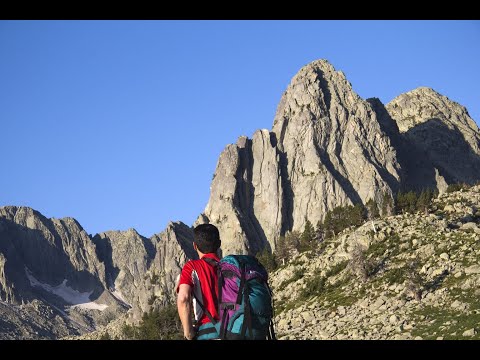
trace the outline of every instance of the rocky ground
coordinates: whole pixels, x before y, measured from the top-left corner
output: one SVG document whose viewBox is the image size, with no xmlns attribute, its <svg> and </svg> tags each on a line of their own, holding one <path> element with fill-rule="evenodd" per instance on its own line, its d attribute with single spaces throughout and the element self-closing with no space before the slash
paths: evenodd
<svg viewBox="0 0 480 360">
<path fill-rule="evenodd" d="M 125 340 L 125 337 L 123 333 L 123 328 L 127 321 L 127 317 L 128 316 L 124 315 L 112 321 L 107 325 L 98 329 L 98 330 L 91 332 L 78 336 L 66 336 L 60 339 L 65 340 Z"/>
<path fill-rule="evenodd" d="M 319 250 L 296 255 L 288 264 L 273 273 L 271 280 L 276 302 L 276 326 L 279 339 L 480 339 L 480 189 L 479 185 L 470 189 L 442 195 L 434 201 L 428 213 L 407 214 L 392 216 L 366 223 L 359 228 L 347 230 L 323 244 Z"/>
<path fill-rule="evenodd" d="M 15 305 L 0 301 L 0 311 L 1 315 L 0 320 L 0 340 L 39 339 L 54 339 L 73 334 L 81 334 L 93 330 L 93 328 L 84 323 L 81 319 L 76 320 L 72 311 L 69 318 L 65 312 L 51 306 L 47 305 L 41 301 L 36 300 L 24 305 Z"/>
</svg>

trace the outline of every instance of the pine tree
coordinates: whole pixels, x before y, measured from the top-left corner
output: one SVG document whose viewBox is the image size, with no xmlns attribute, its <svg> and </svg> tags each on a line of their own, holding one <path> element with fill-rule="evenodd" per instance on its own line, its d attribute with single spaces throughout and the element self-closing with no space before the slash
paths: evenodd
<svg viewBox="0 0 480 360">
<path fill-rule="evenodd" d="M 401 191 L 399 191 L 396 196 L 395 207 L 395 213 L 398 214 L 403 214 L 407 205 L 406 204 L 405 194 Z"/>
<path fill-rule="evenodd" d="M 378 218 L 380 214 L 379 213 L 378 205 L 374 199 L 369 199 L 366 204 L 367 216 L 368 220 L 372 220 Z"/>
<path fill-rule="evenodd" d="M 417 199 L 417 195 L 415 191 L 410 191 L 405 194 L 406 210 L 407 211 L 410 213 L 415 213 L 416 209 Z"/>
<path fill-rule="evenodd" d="M 362 225 L 364 221 L 367 217 L 367 215 L 365 207 L 361 204 L 355 204 L 354 206 L 350 206 L 347 208 L 350 214 L 349 221 L 349 222 L 346 227 L 353 226 L 358 226 Z"/>
<path fill-rule="evenodd" d="M 294 253 L 296 253 L 300 252 L 300 247 L 301 233 L 298 231 L 292 231 L 288 233 L 287 233 L 285 238 L 287 251 L 290 258 Z"/>
<path fill-rule="evenodd" d="M 407 212 L 412 213 L 414 213 L 416 209 L 417 198 L 417 194 L 413 191 L 406 192 L 404 193 L 400 191 L 399 191 L 397 195 L 396 208 L 396 213 L 399 214 L 403 214 Z"/>
<path fill-rule="evenodd" d="M 288 249 L 285 236 L 280 236 L 277 242 L 275 251 L 274 256 L 277 264 L 280 265 L 280 264 L 285 265 L 285 263 L 289 258 L 289 249 Z"/>
<path fill-rule="evenodd" d="M 265 268 L 268 272 L 274 271 L 277 267 L 277 264 L 274 256 L 267 246 L 266 245 L 263 249 L 256 254 L 256 257 L 259 261 Z"/>
<path fill-rule="evenodd" d="M 382 199 L 381 211 L 381 215 L 384 216 L 389 216 L 394 215 L 394 211 L 395 209 L 391 195 L 387 192 L 384 192 Z"/>
<path fill-rule="evenodd" d="M 373 220 L 379 217 L 380 214 L 379 211 L 378 205 L 374 199 L 369 199 L 366 204 L 367 218 L 371 222 L 373 230 L 376 234 L 377 231 L 374 224 Z"/>
<path fill-rule="evenodd" d="M 155 340 L 177 340 L 182 339 L 181 324 L 179 317 L 178 318 L 177 306 L 173 304 L 169 304 L 159 309 L 152 310 L 143 314 L 142 319 L 138 325 L 129 325 L 125 324 L 122 329 L 123 337 L 130 339 Z"/>
<path fill-rule="evenodd" d="M 274 253 L 274 256 L 277 266 L 283 265 L 296 253 L 300 252 L 301 244 L 301 239 L 302 233 L 295 231 L 287 232 L 285 236 L 280 236 L 278 240 L 276 245 L 276 249 Z"/>
<path fill-rule="evenodd" d="M 317 223 L 315 231 L 315 237 L 314 239 L 317 244 L 323 242 L 325 239 L 325 229 L 322 222 L 319 220 Z"/>
<path fill-rule="evenodd" d="M 341 231 L 346 228 L 348 223 L 347 218 L 347 210 L 346 212 L 347 207 L 342 207 L 338 206 L 331 210 L 327 211 L 324 222 L 325 233 L 328 238 L 334 237 Z"/>
<path fill-rule="evenodd" d="M 427 190 L 423 190 L 417 200 L 416 207 L 418 211 L 421 211 L 428 215 L 428 209 L 431 202 L 433 198 L 433 191 L 430 189 L 425 189 Z"/>
<path fill-rule="evenodd" d="M 309 220 L 305 216 L 305 225 L 304 230 L 300 238 L 300 251 L 305 251 L 310 250 L 313 248 L 314 244 L 315 234 L 315 230 L 313 226 Z"/>
</svg>

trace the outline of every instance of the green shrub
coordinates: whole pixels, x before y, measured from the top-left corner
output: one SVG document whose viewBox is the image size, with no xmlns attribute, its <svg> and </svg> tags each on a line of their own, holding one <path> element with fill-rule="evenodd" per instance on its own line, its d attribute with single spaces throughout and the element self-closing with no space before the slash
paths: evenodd
<svg viewBox="0 0 480 360">
<path fill-rule="evenodd" d="M 112 340 L 108 332 L 106 332 L 102 334 L 100 338 L 100 340 Z"/>
<path fill-rule="evenodd" d="M 308 279 L 306 283 L 306 287 L 301 290 L 299 297 L 300 300 L 305 300 L 311 297 L 316 295 L 320 295 L 324 290 L 326 281 L 325 277 L 318 275 L 317 275 Z"/>
<path fill-rule="evenodd" d="M 463 189 L 465 190 L 469 188 L 469 185 L 465 183 L 457 183 L 453 184 L 449 184 L 447 187 L 447 188 L 446 192 L 449 193 L 455 192 Z"/>
<path fill-rule="evenodd" d="M 159 284 L 160 277 L 159 276 L 159 275 L 154 272 L 151 277 L 151 284 Z"/>
<path fill-rule="evenodd" d="M 405 271 L 405 269 L 401 268 L 396 268 L 390 270 L 386 272 L 385 277 L 386 282 L 390 285 L 396 284 L 400 284 L 404 281 L 406 276 Z"/>
<path fill-rule="evenodd" d="M 288 279 L 281 283 L 279 287 L 282 289 L 283 289 L 288 285 L 299 280 L 303 278 L 305 269 L 301 268 L 296 268 L 291 278 Z"/>
<path fill-rule="evenodd" d="M 148 303 L 149 305 L 153 305 L 155 301 L 156 297 L 153 293 L 149 299 L 148 298 Z"/>
<path fill-rule="evenodd" d="M 338 274 L 346 268 L 348 264 L 348 261 L 346 260 L 335 265 L 329 269 L 326 273 L 326 278 L 329 278 L 334 276 Z"/>
<path fill-rule="evenodd" d="M 162 308 L 153 310 L 143 314 L 142 319 L 137 326 L 125 324 L 122 330 L 124 337 L 128 339 L 155 340 L 174 340 L 183 338 L 183 332 L 180 320 L 177 311 L 177 307 L 173 303 Z"/>
</svg>

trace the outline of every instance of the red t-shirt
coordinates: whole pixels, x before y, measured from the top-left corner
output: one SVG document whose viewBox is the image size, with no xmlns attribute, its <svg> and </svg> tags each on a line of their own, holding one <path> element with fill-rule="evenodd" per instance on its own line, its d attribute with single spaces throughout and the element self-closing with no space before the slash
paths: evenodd
<svg viewBox="0 0 480 360">
<path fill-rule="evenodd" d="M 182 284 L 186 284 L 192 286 L 194 294 L 193 303 L 195 318 L 198 322 L 199 325 L 210 322 L 208 317 L 197 303 L 195 296 L 200 301 L 217 322 L 220 319 L 217 311 L 218 299 L 218 287 L 217 282 L 218 278 L 216 268 L 204 260 L 199 260 L 191 260 L 186 263 L 182 269 L 178 286 Z M 215 253 L 208 253 L 201 258 L 212 258 L 218 262 L 220 260 Z"/>
</svg>

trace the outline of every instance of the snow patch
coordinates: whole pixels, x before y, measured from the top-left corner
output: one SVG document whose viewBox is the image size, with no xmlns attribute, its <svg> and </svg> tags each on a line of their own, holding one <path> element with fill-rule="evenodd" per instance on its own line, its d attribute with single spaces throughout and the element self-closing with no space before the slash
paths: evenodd
<svg viewBox="0 0 480 360">
<path fill-rule="evenodd" d="M 94 292 L 80 292 L 66 285 L 67 279 L 66 279 L 60 284 L 56 286 L 52 286 L 48 284 L 40 282 L 34 277 L 29 269 L 25 266 L 25 271 L 28 279 L 29 279 L 31 286 L 43 288 L 44 290 L 60 297 L 68 303 L 73 304 L 72 308 L 78 307 L 82 308 L 99 310 L 102 311 L 106 309 L 109 306 L 105 304 L 98 304 L 94 302 L 90 301 L 90 295 Z"/>
<path fill-rule="evenodd" d="M 79 304 L 72 306 L 72 308 L 78 307 L 86 309 L 100 310 L 101 311 L 105 310 L 108 306 L 109 305 L 103 304 L 98 304 L 94 302 L 89 302 L 85 303 Z"/>
</svg>

